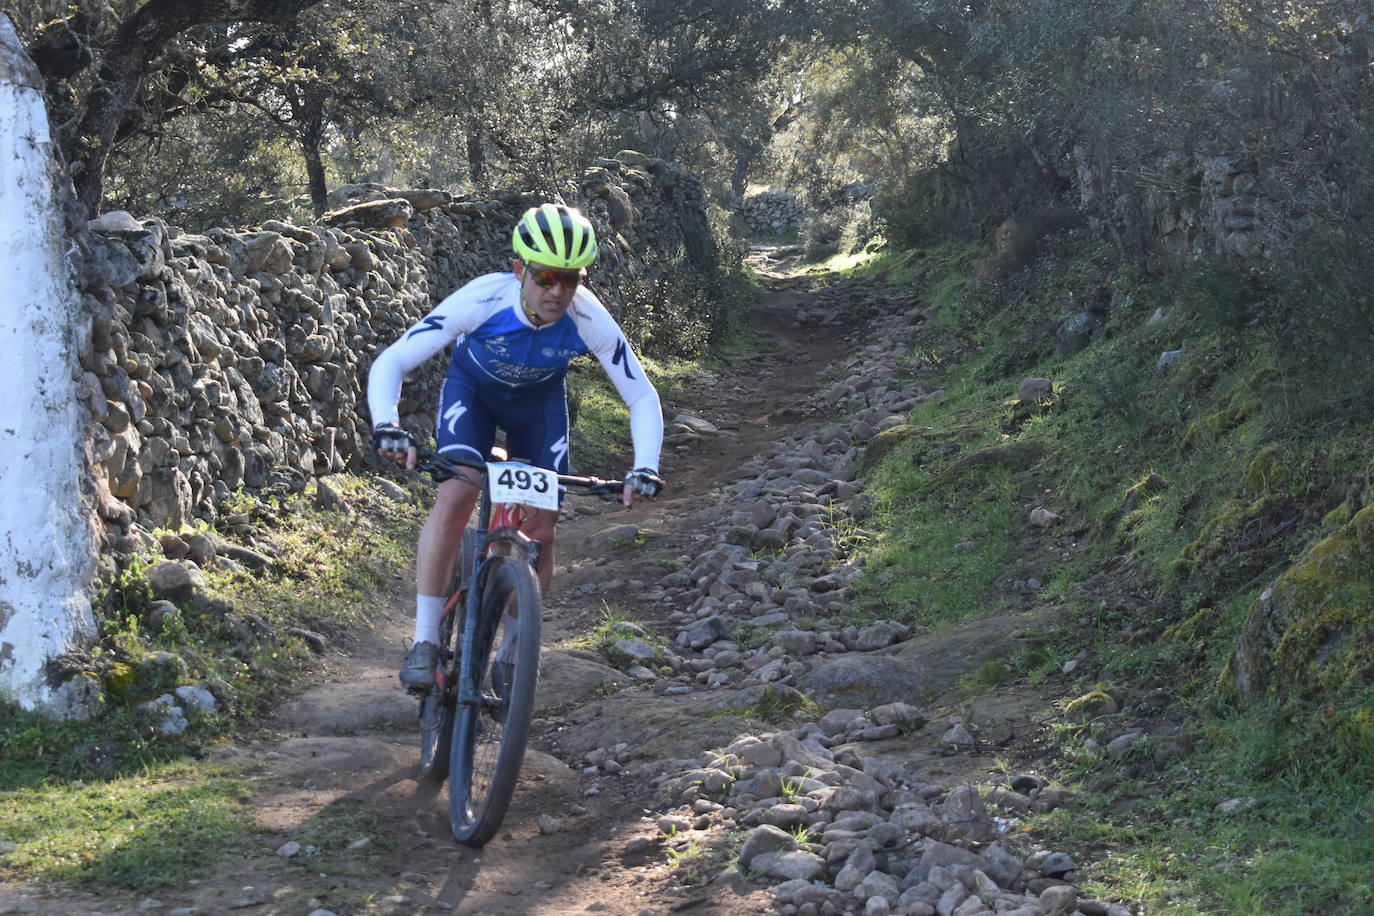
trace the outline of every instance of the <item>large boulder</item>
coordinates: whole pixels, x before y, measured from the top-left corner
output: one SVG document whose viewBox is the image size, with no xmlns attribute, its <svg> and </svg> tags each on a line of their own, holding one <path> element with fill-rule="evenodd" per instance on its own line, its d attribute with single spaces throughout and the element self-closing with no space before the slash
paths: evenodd
<svg viewBox="0 0 1374 916">
<path fill-rule="evenodd" d="M 823 708 L 852 707 L 869 708 L 899 701 L 909 702 L 928 691 L 929 683 L 917 673 L 917 667 L 890 658 L 850 656 L 823 663 L 805 675 L 799 686 L 815 702 Z"/>
<path fill-rule="evenodd" d="M 549 650 L 541 656 L 536 698 L 537 705 L 555 707 L 586 702 L 610 685 L 626 681 L 625 675 L 608 665 L 592 653 L 573 650 Z"/>
</svg>

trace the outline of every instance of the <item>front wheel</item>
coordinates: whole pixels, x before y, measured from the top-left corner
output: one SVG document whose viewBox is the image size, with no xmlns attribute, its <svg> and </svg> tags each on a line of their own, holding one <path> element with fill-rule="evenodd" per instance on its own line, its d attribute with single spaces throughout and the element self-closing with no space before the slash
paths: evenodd
<svg viewBox="0 0 1374 916">
<path fill-rule="evenodd" d="M 518 557 L 492 559 L 490 570 L 484 570 L 479 622 L 474 635 L 471 674 L 476 683 L 478 702 L 457 706 L 450 779 L 450 821 L 455 840 L 473 846 L 481 846 L 496 834 L 513 795 L 527 741 L 535 697 L 540 647 L 540 603 L 538 587 L 529 564 Z"/>
</svg>

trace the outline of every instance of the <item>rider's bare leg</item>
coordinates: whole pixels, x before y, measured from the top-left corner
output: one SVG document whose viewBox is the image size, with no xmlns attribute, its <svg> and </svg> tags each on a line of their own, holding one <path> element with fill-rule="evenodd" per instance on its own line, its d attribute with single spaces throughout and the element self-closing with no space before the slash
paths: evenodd
<svg viewBox="0 0 1374 916">
<path fill-rule="evenodd" d="M 478 499 L 479 492 L 476 472 L 464 471 L 463 475 L 473 482 L 452 478 L 440 484 L 435 502 L 420 534 L 416 556 L 417 578 L 417 593 L 421 595 L 442 596 L 447 594 L 456 571 L 457 546 Z"/>
<path fill-rule="evenodd" d="M 521 524 L 521 531 L 540 543 L 540 557 L 536 572 L 541 594 L 547 594 L 552 578 L 554 566 L 554 548 L 558 511 L 539 510 Z"/>
<path fill-rule="evenodd" d="M 457 547 L 480 492 L 470 481 L 478 480 L 475 472 L 464 470 L 462 478 L 449 479 L 440 484 L 434 505 L 421 531 L 416 553 L 417 582 L 415 630 L 414 642 L 400 671 L 400 680 L 408 689 L 425 690 L 433 686 L 442 609 L 456 570 Z"/>
</svg>

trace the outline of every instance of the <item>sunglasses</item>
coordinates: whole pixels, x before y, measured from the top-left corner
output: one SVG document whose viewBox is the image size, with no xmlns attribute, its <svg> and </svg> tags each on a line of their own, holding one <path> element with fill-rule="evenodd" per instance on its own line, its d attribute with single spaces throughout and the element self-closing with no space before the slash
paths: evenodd
<svg viewBox="0 0 1374 916">
<path fill-rule="evenodd" d="M 575 289 L 580 283 L 582 279 L 582 270 L 561 270 L 543 267 L 527 266 L 526 269 L 535 284 L 543 288 L 551 288 L 560 283 L 567 289 Z"/>
</svg>

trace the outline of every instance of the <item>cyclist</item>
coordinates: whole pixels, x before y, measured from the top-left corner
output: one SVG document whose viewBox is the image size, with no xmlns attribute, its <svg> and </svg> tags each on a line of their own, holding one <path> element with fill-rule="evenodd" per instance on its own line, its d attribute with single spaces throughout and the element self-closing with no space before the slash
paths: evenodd
<svg viewBox="0 0 1374 916">
<path fill-rule="evenodd" d="M 404 375 L 451 343 L 455 343 L 440 397 L 435 434 L 440 454 L 483 462 L 493 446 L 497 426 L 505 430 L 508 452 L 560 473 L 568 473 L 568 427 L 565 380 L 568 361 L 582 353 L 594 352 L 629 409 L 635 468 L 624 476 L 623 504 L 656 496 L 663 484 L 657 473 L 664 431 L 659 397 L 614 319 L 594 294 L 581 285 L 598 252 L 593 225 L 580 211 L 560 204 L 545 204 L 526 211 L 514 227 L 512 272 L 481 275 L 451 294 L 375 359 L 368 377 L 368 402 L 373 424 L 373 445 L 381 456 L 415 467 L 417 439 L 399 425 L 398 402 Z M 399 678 L 406 687 L 423 691 L 433 684 L 444 595 L 453 578 L 456 547 L 478 499 L 479 473 L 465 469 L 460 478 L 444 481 L 418 541 L 415 634 Z M 552 578 L 556 512 L 534 510 L 521 530 L 542 543 L 537 576 L 543 591 Z"/>
</svg>

